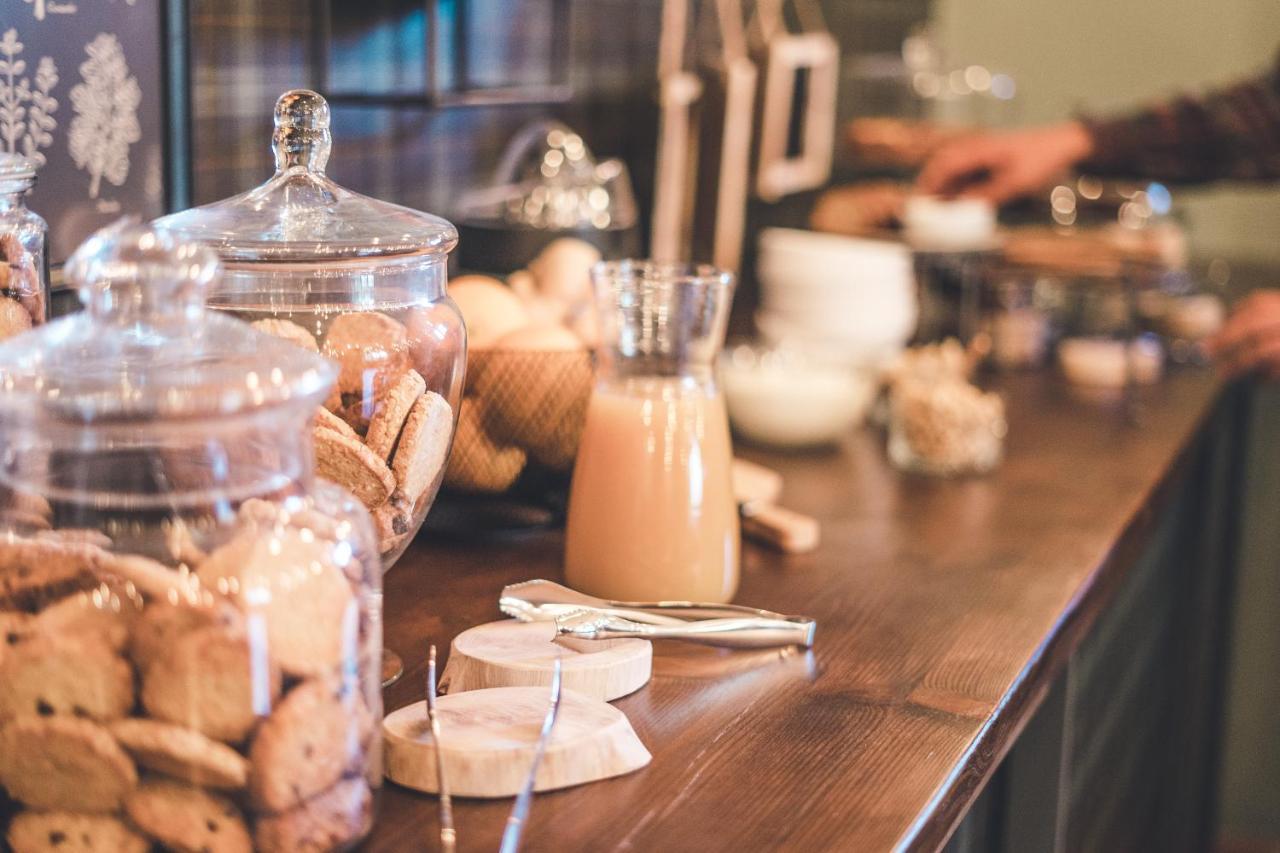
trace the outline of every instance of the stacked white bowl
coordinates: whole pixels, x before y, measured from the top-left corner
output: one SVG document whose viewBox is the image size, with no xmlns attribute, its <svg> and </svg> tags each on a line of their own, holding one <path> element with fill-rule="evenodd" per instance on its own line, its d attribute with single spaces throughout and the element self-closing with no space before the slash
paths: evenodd
<svg viewBox="0 0 1280 853">
<path fill-rule="evenodd" d="M 762 301 L 755 320 L 762 336 L 771 343 L 817 350 L 853 364 L 878 368 L 899 353 L 915 331 L 918 305 L 910 251 L 899 243 L 788 229 L 766 229 L 760 234 L 757 273 Z"/>
</svg>

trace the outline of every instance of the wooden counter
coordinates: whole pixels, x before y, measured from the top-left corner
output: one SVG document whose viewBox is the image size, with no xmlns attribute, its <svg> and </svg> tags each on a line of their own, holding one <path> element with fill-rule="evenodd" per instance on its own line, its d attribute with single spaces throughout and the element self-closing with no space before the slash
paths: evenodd
<svg viewBox="0 0 1280 853">
<path fill-rule="evenodd" d="M 1074 400 L 1048 375 L 1026 375 L 1003 382 L 1010 422 L 1005 464 L 991 477 L 947 481 L 900 475 L 887 464 L 881 433 L 867 428 L 837 452 L 794 456 L 755 455 L 785 472 L 785 504 L 822 518 L 824 542 L 815 554 L 789 559 L 751 546 L 744 549 L 740 603 L 817 617 L 817 642 L 812 652 L 731 653 L 670 645 L 656 650 L 652 683 L 618 703 L 654 756 L 651 766 L 627 777 L 536 797 L 526 843 L 527 850 L 839 850 L 935 849 L 944 845 L 1124 582 L 1175 496 L 1186 488 L 1198 441 L 1222 404 L 1218 385 L 1205 373 L 1182 373 L 1143 393 L 1140 426 L 1129 425 L 1117 410 Z M 388 711 L 422 698 L 426 649 L 479 622 L 497 618 L 496 599 L 503 584 L 535 577 L 558 578 L 562 539 L 548 533 L 528 540 L 468 546 L 417 544 L 386 578 L 385 615 L 387 643 L 405 657 L 408 675 L 385 693 Z M 436 850 L 436 800 L 386 785 L 377 830 L 365 849 L 375 851 Z M 461 850 L 495 850 L 510 802 L 455 804 Z"/>
</svg>

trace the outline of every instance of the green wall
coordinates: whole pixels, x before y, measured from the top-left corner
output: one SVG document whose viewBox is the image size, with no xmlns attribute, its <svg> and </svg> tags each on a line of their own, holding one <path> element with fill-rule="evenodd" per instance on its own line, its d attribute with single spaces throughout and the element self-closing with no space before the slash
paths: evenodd
<svg viewBox="0 0 1280 853">
<path fill-rule="evenodd" d="M 952 64 L 980 63 L 1012 75 L 1018 83 L 1018 103 L 1012 123 L 1025 124 L 1057 120 L 1075 111 L 1113 111 L 1181 90 L 1193 90 L 1265 68 L 1280 52 L 1280 3 L 1275 0 L 934 0 L 934 33 Z M 1245 190 L 1218 188 L 1174 193 L 1177 204 L 1191 226 L 1193 247 L 1202 257 L 1220 254 L 1237 259 L 1280 261 L 1280 187 Z"/>
</svg>

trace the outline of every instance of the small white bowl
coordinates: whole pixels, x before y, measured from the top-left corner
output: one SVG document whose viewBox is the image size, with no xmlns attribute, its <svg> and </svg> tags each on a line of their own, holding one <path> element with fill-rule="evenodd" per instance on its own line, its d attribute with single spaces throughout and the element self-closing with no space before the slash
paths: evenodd
<svg viewBox="0 0 1280 853">
<path fill-rule="evenodd" d="M 864 420 L 877 390 L 877 384 L 868 372 L 849 366 L 816 359 L 794 350 L 779 350 L 740 345 L 730 349 L 720 361 L 720 379 L 725 395 L 731 422 L 736 433 L 748 440 L 777 448 L 798 449 L 824 446 L 836 443 Z"/>
<path fill-rule="evenodd" d="M 905 202 L 903 215 L 904 233 L 909 244 L 922 251 L 954 251 L 992 248 L 996 238 L 996 210 L 993 204 L 981 199 L 945 199 L 929 196 L 911 196 Z"/>
<path fill-rule="evenodd" d="M 1071 338 L 1061 341 L 1058 346 L 1058 357 L 1062 371 L 1067 380 L 1074 385 L 1096 389 L 1118 390 L 1123 388 L 1131 374 L 1134 384 L 1153 384 L 1160 379 L 1163 363 L 1163 350 L 1159 343 L 1150 337 L 1144 337 L 1128 342 L 1099 338 Z"/>
</svg>

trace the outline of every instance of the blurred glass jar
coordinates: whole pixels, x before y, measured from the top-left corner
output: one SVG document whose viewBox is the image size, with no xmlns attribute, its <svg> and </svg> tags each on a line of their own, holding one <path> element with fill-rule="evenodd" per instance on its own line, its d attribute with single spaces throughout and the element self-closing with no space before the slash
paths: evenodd
<svg viewBox="0 0 1280 853">
<path fill-rule="evenodd" d="M 357 194 L 334 183 L 325 174 L 331 145 L 329 105 L 318 93 L 294 89 L 277 100 L 272 144 L 277 172 L 266 184 L 231 198 L 162 218 L 156 226 L 215 248 L 223 263 L 224 275 L 208 294 L 208 306 L 231 313 L 307 350 L 320 352 L 339 364 L 338 385 L 323 404 L 331 418 L 319 414 L 318 473 L 353 491 L 372 511 L 385 566 L 390 568 L 418 530 L 439 488 L 456 424 L 466 357 L 466 337 L 461 315 L 446 291 L 447 257 L 458 241 L 455 227 L 438 217 Z M 265 355 L 257 363 L 264 372 L 275 366 Z"/>
<path fill-rule="evenodd" d="M 944 476 L 989 472 L 994 469 L 1003 458 L 1003 444 L 1007 429 L 1003 401 L 997 394 L 984 392 L 963 380 L 953 379 L 926 381 L 908 379 L 895 384 L 891 393 L 888 449 L 891 462 L 899 469 L 916 473 Z"/>
<path fill-rule="evenodd" d="M 990 362 L 1000 369 L 1007 370 L 1035 367 L 1043 364 L 1053 342 L 1055 311 L 1061 300 L 1061 293 L 1056 280 L 1028 271 L 995 273 L 988 294 L 987 316 L 984 325 L 990 337 Z"/>
<path fill-rule="evenodd" d="M 4 339 L 46 322 L 48 318 L 49 288 L 46 244 L 48 228 L 44 220 L 25 206 L 24 198 L 36 184 L 35 166 L 23 156 L 0 152 L 0 339 Z"/>
<path fill-rule="evenodd" d="M 216 259 L 206 248 L 125 222 L 95 235 L 68 260 L 67 271 L 87 309 L 0 346 L 0 480 L 4 498 L 0 518 L 0 716 L 0 784 L 23 808 L 14 826 L 40 811 L 126 813 L 132 824 L 113 827 L 123 837 L 140 832 L 157 845 L 186 849 L 348 849 L 372 826 L 373 790 L 380 785 L 381 573 L 369 514 L 352 495 L 314 478 L 312 444 L 299 435 L 337 376 L 332 363 L 203 308 L 204 291 L 217 277 Z M 321 841 L 306 833 L 320 820 L 327 829 Z"/>
</svg>

